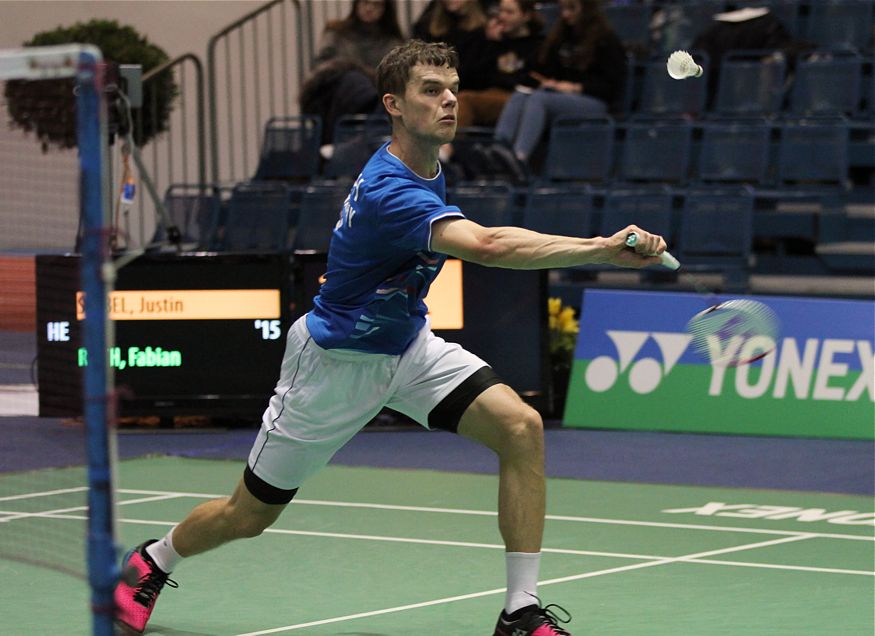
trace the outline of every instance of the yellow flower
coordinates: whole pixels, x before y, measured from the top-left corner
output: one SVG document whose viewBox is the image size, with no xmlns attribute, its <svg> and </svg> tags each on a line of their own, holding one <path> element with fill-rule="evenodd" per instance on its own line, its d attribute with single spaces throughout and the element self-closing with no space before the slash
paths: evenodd
<svg viewBox="0 0 875 636">
<path fill-rule="evenodd" d="M 557 320 L 557 327 L 564 333 L 578 333 L 579 329 L 578 321 L 574 317 L 574 309 L 571 307 L 564 307 L 560 313 Z"/>
<path fill-rule="evenodd" d="M 550 339 L 550 348 L 551 354 L 558 354 L 565 358 L 569 358 L 573 352 L 579 330 L 579 323 L 575 318 L 575 311 L 573 307 L 564 307 L 560 298 L 549 298 L 548 303 L 548 319 Z"/>
</svg>

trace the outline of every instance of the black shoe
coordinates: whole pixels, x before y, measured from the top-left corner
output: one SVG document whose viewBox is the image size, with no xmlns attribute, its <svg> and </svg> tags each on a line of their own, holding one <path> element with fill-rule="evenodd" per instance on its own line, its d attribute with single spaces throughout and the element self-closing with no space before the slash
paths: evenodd
<svg viewBox="0 0 875 636">
<path fill-rule="evenodd" d="M 571 616 L 563 607 L 553 604 L 542 607 L 533 604 L 516 611 L 509 615 L 504 611 L 502 611 L 497 622 L 493 636 L 571 636 L 570 632 L 560 627 L 559 623 L 565 624 L 571 621 Z M 550 608 L 559 609 L 567 618 L 557 616 Z"/>
</svg>

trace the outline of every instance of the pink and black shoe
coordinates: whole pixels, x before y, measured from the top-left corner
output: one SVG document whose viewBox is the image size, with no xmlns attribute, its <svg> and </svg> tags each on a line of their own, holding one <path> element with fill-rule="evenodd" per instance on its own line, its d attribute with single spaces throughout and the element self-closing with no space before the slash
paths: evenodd
<svg viewBox="0 0 875 636">
<path fill-rule="evenodd" d="M 559 623 L 565 624 L 569 622 L 572 616 L 563 608 L 553 603 L 544 607 L 534 604 L 517 610 L 511 614 L 502 611 L 497 622 L 493 636 L 571 636 L 570 632 L 560 627 Z M 551 608 L 559 609 L 565 616 L 559 617 Z"/>
<path fill-rule="evenodd" d="M 138 634 L 142 634 L 151 615 L 158 597 L 165 584 L 174 588 L 178 587 L 177 583 L 158 567 L 146 551 L 146 547 L 156 540 L 150 540 L 133 549 L 125 555 L 122 561 L 122 575 L 115 589 L 114 596 L 116 607 L 116 623 L 121 626 Z"/>
</svg>

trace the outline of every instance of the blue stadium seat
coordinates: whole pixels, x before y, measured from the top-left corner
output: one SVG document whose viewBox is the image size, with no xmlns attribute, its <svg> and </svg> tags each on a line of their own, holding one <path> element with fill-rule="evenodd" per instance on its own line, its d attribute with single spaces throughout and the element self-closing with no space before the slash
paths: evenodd
<svg viewBox="0 0 875 636">
<path fill-rule="evenodd" d="M 340 217 L 343 204 L 350 191 L 350 186 L 346 184 L 312 184 L 305 187 L 300 201 L 297 224 L 294 230 L 294 236 L 292 243 L 294 251 L 310 250 L 320 252 L 327 252 L 334 229 Z"/>
<path fill-rule="evenodd" d="M 543 176 L 552 181 L 565 181 L 604 182 L 609 180 L 613 169 L 615 124 L 611 116 L 589 117 L 560 117 L 551 126 L 547 148 L 547 153 Z"/>
<path fill-rule="evenodd" d="M 765 119 L 754 120 L 744 120 L 708 121 L 701 124 L 702 135 L 695 175 L 698 181 L 704 183 L 733 183 L 764 184 L 768 181 L 770 164 L 771 128 Z"/>
<path fill-rule="evenodd" d="M 269 119 L 265 127 L 259 162 L 253 179 L 257 181 L 280 180 L 295 182 L 306 182 L 318 174 L 320 159 L 321 117 L 309 115 L 307 116 L 275 117 Z"/>
<path fill-rule="evenodd" d="M 661 55 L 652 57 L 644 63 L 641 99 L 636 110 L 638 114 L 655 115 L 677 115 L 698 116 L 705 111 L 707 92 L 707 81 L 680 81 L 672 79 L 666 71 L 666 57 Z M 707 75 L 709 67 L 709 58 L 705 52 L 691 51 L 690 53 Z"/>
<path fill-rule="evenodd" d="M 605 7 L 605 12 L 612 27 L 627 49 L 644 50 L 648 47 L 650 39 L 650 26 L 652 7 L 648 4 L 636 2 L 625 4 L 610 4 Z"/>
<path fill-rule="evenodd" d="M 454 187 L 447 190 L 447 204 L 458 206 L 468 219 L 485 226 L 501 226 L 518 225 L 515 216 L 515 193 L 513 188 L 510 184 L 493 182 L 460 182 Z"/>
<path fill-rule="evenodd" d="M 598 233 L 603 236 L 610 236 L 632 223 L 651 232 L 659 234 L 670 244 L 673 234 L 673 212 L 672 193 L 666 188 L 617 188 L 609 191 L 605 197 Z"/>
<path fill-rule="evenodd" d="M 219 198 L 210 186 L 199 184 L 173 184 L 167 188 L 163 200 L 163 204 L 170 220 L 181 233 L 181 245 L 183 250 L 205 250 L 210 249 L 218 222 L 220 206 Z M 163 225 L 158 224 L 151 243 L 159 245 L 168 241 Z"/>
<path fill-rule="evenodd" d="M 862 58 L 853 51 L 832 50 L 811 52 L 798 61 L 790 102 L 790 111 L 796 115 L 829 114 L 840 113 L 852 116 L 860 111 L 862 70 L 863 66 Z"/>
<path fill-rule="evenodd" d="M 584 237 L 591 236 L 593 232 L 593 192 L 586 186 L 561 185 L 542 183 L 533 185 L 528 192 L 523 215 L 523 226 L 528 229 L 547 234 Z"/>
<path fill-rule="evenodd" d="M 331 178 L 338 178 L 342 177 L 355 178 L 375 151 L 391 137 L 391 125 L 387 117 L 371 115 L 344 115 L 337 121 L 333 134 L 333 152 L 324 169 L 324 176 Z"/>
<path fill-rule="evenodd" d="M 777 162 L 777 184 L 779 188 L 796 190 L 812 187 L 819 189 L 828 188 L 843 188 L 848 178 L 848 126 L 845 120 L 837 118 L 786 120 L 780 126 L 780 137 Z"/>
<path fill-rule="evenodd" d="M 689 0 L 677 1 L 669 1 L 653 3 L 662 10 L 665 21 L 665 25 L 660 29 L 659 54 L 667 54 L 677 49 L 689 50 L 696 37 L 711 26 L 714 14 L 722 12 L 726 6 L 725 0 Z"/>
<path fill-rule="evenodd" d="M 810 12 L 807 19 L 806 40 L 812 41 L 820 47 L 833 47 L 850 48 L 861 51 L 872 47 L 873 22 L 875 18 L 875 3 L 871 0 L 817 0 L 810 2 Z"/>
<path fill-rule="evenodd" d="M 250 182 L 239 184 L 233 188 L 229 202 L 227 219 L 217 246 L 222 251 L 245 252 L 273 252 L 284 251 L 288 245 L 290 190 L 285 184 L 279 183 Z"/>
<path fill-rule="evenodd" d="M 620 180 L 628 182 L 656 182 L 680 184 L 686 181 L 688 177 L 690 162 L 692 131 L 692 125 L 684 119 L 633 119 L 621 126 L 625 133 L 619 170 Z"/>
<path fill-rule="evenodd" d="M 734 191 L 707 190 L 703 191 L 691 190 L 686 193 L 678 233 L 677 245 L 674 253 L 686 270 L 720 272 L 724 275 L 725 288 L 730 291 L 746 291 L 748 282 L 753 241 L 753 194 L 749 189 Z"/>
<path fill-rule="evenodd" d="M 776 55 L 774 51 L 752 50 L 736 50 L 723 55 L 721 62 L 716 101 L 712 110 L 718 113 L 728 115 L 756 115 L 777 113 L 781 111 L 784 98 L 784 87 L 786 71 L 786 58 L 782 55 Z"/>
</svg>

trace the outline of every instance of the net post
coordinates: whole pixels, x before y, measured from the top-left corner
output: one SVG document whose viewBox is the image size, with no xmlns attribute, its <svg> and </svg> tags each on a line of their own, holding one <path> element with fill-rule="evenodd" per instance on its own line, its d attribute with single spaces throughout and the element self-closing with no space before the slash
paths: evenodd
<svg viewBox="0 0 875 636">
<path fill-rule="evenodd" d="M 112 264 L 108 263 L 104 182 L 106 154 L 106 116 L 103 101 L 103 66 L 101 53 L 91 47 L 82 47 L 77 68 L 77 127 L 80 173 L 80 202 L 83 224 L 81 283 L 85 296 L 85 320 L 83 324 L 83 339 L 89 362 L 84 371 L 83 407 L 88 444 L 89 508 L 87 555 L 93 619 L 93 635 L 98 636 L 113 636 L 114 589 L 118 576 L 114 535 L 114 496 L 110 430 L 111 408 L 109 389 L 111 382 L 107 346 L 107 297 L 111 282 Z"/>
</svg>

